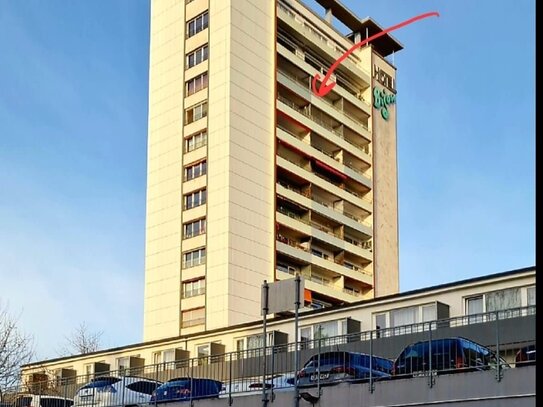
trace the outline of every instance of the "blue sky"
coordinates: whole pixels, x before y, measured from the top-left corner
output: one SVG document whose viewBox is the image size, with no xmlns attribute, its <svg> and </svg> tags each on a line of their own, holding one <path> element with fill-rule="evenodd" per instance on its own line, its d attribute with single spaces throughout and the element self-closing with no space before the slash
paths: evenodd
<svg viewBox="0 0 543 407">
<path fill-rule="evenodd" d="M 0 10 L 0 301 L 8 302 L 13 313 L 20 314 L 21 328 L 35 336 L 38 359 L 56 356 L 66 334 L 84 320 L 92 330 L 102 330 L 104 348 L 139 342 L 142 338 L 149 20 L 148 0 L 47 0 L 2 0 Z M 535 0 L 474 0 L 401 0 L 343 1 L 360 16 L 372 16 L 385 28 L 423 12 L 439 11 L 442 17 L 423 20 L 394 33 L 406 48 L 395 56 L 397 79 L 400 251 L 400 279 L 401 291 L 528 266 L 535 264 Z"/>
</svg>

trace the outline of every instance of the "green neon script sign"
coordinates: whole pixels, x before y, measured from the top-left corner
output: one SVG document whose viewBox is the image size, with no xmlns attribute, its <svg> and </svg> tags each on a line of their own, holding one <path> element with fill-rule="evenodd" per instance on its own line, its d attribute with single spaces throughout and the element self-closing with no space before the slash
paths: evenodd
<svg viewBox="0 0 543 407">
<path fill-rule="evenodd" d="M 386 93 L 384 89 L 379 89 L 375 88 L 373 92 L 373 98 L 374 100 L 373 105 L 376 109 L 380 109 L 382 118 L 388 121 L 389 115 L 388 106 L 396 103 L 396 94 Z"/>
</svg>

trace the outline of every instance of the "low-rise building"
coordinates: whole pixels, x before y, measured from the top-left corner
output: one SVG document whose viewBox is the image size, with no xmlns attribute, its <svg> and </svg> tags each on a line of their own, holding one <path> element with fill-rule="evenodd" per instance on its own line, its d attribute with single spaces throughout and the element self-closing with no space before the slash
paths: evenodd
<svg viewBox="0 0 543 407">
<path fill-rule="evenodd" d="M 367 351 L 370 338 L 374 346 L 373 350 L 382 356 L 393 359 L 405 345 L 430 335 L 464 336 L 500 352 L 507 361 L 513 361 L 516 350 L 525 343 L 535 342 L 535 266 L 410 291 L 394 295 L 321 309 L 304 308 L 299 315 L 299 340 L 306 356 L 318 346 L 329 347 L 344 344 Z M 263 321 L 255 321 L 221 329 L 129 345 L 86 354 L 41 361 L 23 366 L 23 382 L 27 384 L 53 378 L 81 383 L 99 374 L 143 374 L 171 367 L 220 363 L 232 358 L 238 359 L 262 355 Z M 294 316 L 286 314 L 267 319 L 267 346 L 274 349 L 275 353 L 292 351 L 295 338 Z M 379 340 L 387 342 L 379 346 Z"/>
</svg>

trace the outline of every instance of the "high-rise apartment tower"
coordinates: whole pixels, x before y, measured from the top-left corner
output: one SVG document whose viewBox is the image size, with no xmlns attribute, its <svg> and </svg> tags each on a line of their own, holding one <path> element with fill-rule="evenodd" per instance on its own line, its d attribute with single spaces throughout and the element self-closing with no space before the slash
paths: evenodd
<svg viewBox="0 0 543 407">
<path fill-rule="evenodd" d="M 311 80 L 317 72 L 322 78 L 334 61 L 356 43 L 382 30 L 371 18 L 359 19 L 338 0 L 316 0 L 325 10 L 322 18 L 300 0 L 151 0 L 147 208 L 145 270 L 144 341 L 153 340 L 234 325 L 260 318 L 260 298 L 262 281 L 283 280 L 299 273 L 305 277 L 305 301 L 311 308 L 352 302 L 398 292 L 398 243 L 395 68 L 388 59 L 403 47 L 388 34 L 356 51 L 338 66 L 331 78 L 337 85 L 323 98 L 311 91 Z M 351 32 L 346 35 L 333 26 L 337 19 Z"/>
</svg>

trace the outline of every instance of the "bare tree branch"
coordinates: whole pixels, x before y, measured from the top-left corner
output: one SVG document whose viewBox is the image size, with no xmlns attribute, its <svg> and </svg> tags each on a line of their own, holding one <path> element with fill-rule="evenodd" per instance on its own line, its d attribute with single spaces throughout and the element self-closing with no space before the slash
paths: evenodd
<svg viewBox="0 0 543 407">
<path fill-rule="evenodd" d="M 34 356 L 33 339 L 30 335 L 25 334 L 17 327 L 18 319 L 10 314 L 8 307 L 0 302 L 0 396 L 8 388 L 16 385 L 20 379 L 20 367 L 24 364 L 29 363 Z"/>
<path fill-rule="evenodd" d="M 102 331 L 95 332 L 91 332 L 85 323 L 83 322 L 75 328 L 71 335 L 65 337 L 66 342 L 62 349 L 58 353 L 62 356 L 81 354 L 85 354 L 97 351 L 100 349 L 101 344 L 100 340 L 103 333 Z"/>
</svg>

